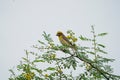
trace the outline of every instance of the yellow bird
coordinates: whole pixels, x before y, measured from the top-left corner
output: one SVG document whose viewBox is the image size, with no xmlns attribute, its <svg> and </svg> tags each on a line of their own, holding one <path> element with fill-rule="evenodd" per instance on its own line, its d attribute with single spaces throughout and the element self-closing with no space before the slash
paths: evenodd
<svg viewBox="0 0 120 80">
<path fill-rule="evenodd" d="M 69 47 L 72 47 L 72 44 L 67 38 L 61 31 L 58 31 L 56 35 L 57 37 L 58 35 L 59 41 L 60 41 L 62 45 Z"/>
</svg>

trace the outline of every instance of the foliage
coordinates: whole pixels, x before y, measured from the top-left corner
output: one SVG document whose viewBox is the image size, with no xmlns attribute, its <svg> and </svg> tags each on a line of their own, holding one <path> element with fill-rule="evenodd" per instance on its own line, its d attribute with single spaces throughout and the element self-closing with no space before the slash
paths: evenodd
<svg viewBox="0 0 120 80">
<path fill-rule="evenodd" d="M 103 56 L 101 55 L 105 54 L 103 55 L 109 54 L 105 51 L 103 50 L 107 47 L 104 44 L 97 42 L 97 38 L 100 37 L 107 35 L 107 33 L 104 33 L 96 34 L 93 25 L 92 27 L 92 32 L 91 30 L 92 36 L 92 38 L 84 37 L 86 36 L 80 35 L 78 38 L 74 35 L 76 34 L 70 30 L 67 31 L 67 38 L 72 42 L 70 43 L 74 44 L 77 49 L 74 50 L 74 49 L 69 48 L 62 45 L 56 44 L 55 43 L 51 37 L 49 33 L 48 35 L 45 31 L 42 36 L 43 36 L 45 40 L 44 42 L 40 40 L 38 40 L 39 45 L 35 45 L 32 47 L 40 51 L 37 53 L 30 51 L 24 51 L 26 52 L 26 56 L 22 58 L 22 60 L 18 66 L 17 64 L 17 69 L 19 73 L 20 74 L 16 74 L 12 69 L 9 70 L 11 73 L 9 80 L 119 80 L 120 78 L 120 76 L 119 76 L 112 74 L 113 72 L 113 70 L 110 65 L 108 65 L 109 62 L 113 62 L 114 60 L 115 59 L 110 59 Z M 78 69 L 82 69 L 80 68 L 84 68 L 83 72 L 78 72 L 80 73 L 76 76 L 73 76 L 72 72 Z M 83 42 L 87 42 L 92 46 L 79 45 L 78 40 Z M 65 70 L 69 71 L 69 73 L 65 73 Z M 62 56 L 57 55 L 59 54 L 62 54 Z M 42 66 L 43 66 L 43 68 L 39 68 Z"/>
</svg>

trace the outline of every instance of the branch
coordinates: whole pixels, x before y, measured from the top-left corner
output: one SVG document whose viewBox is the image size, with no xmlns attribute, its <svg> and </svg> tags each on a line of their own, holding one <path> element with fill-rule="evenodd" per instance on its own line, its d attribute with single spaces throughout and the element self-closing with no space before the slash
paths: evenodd
<svg viewBox="0 0 120 80">
<path fill-rule="evenodd" d="M 93 64 L 91 63 L 95 63 L 94 62 L 88 59 L 84 58 L 83 58 L 80 56 L 76 55 L 75 57 L 82 61 L 86 62 L 86 63 L 90 64 L 91 67 L 95 69 L 102 75 L 107 79 L 105 80 L 109 80 L 111 78 L 109 77 L 113 78 L 110 76 L 113 76 L 119 78 L 120 78 L 120 76 L 119 76 L 112 74 L 111 74 L 107 72 L 102 69 L 99 68 Z M 108 75 L 108 76 L 107 77 L 107 75 Z"/>
<path fill-rule="evenodd" d="M 61 51 L 65 53 L 67 53 L 71 56 L 59 58 L 56 58 L 56 60 L 69 59 L 67 58 L 75 57 L 82 61 L 87 63 L 93 68 L 97 71 L 102 75 L 103 75 L 106 80 L 109 80 L 111 78 L 112 80 L 112 77 L 120 78 L 120 76 L 119 76 L 112 74 L 111 74 L 107 72 L 102 69 L 101 69 L 97 66 L 92 63 L 96 63 L 92 61 L 93 60 L 88 59 L 85 57 L 80 55 L 80 53 L 76 51 L 71 51 L 73 52 L 72 54 L 70 50 L 65 48 L 66 47 L 61 46 L 57 46 L 55 47 L 50 48 L 56 51 Z"/>
<path fill-rule="evenodd" d="M 96 67 L 92 64 L 93 62 L 94 61 L 89 61 L 81 58 L 77 56 L 74 57 L 76 57 L 80 60 L 85 62 L 89 64 L 90 64 L 91 67 L 95 69 L 99 72 L 100 72 L 100 74 L 104 76 L 107 80 L 109 80 L 109 78 L 104 74 L 103 70 L 100 69 Z"/>
<path fill-rule="evenodd" d="M 108 80 L 113 77 L 110 76 L 113 76 L 119 78 L 120 78 L 120 76 L 114 75 L 107 72 L 102 69 L 98 68 L 98 66 L 96 66 L 92 63 L 96 63 L 94 62 L 93 61 L 82 56 L 81 57 L 79 53 L 79 55 L 74 55 L 69 51 L 68 55 L 69 54 L 71 55 L 67 57 L 63 57 L 60 59 L 56 59 L 58 60 L 67 59 L 71 57 L 75 57 L 84 62 L 88 63 L 91 67 L 95 69 L 102 75 L 103 75 L 106 80 Z M 56 50 L 59 51 L 57 50 L 64 52 L 63 50 L 59 49 Z M 76 51 L 75 54 L 77 53 Z M 108 76 L 107 77 L 107 75 L 108 75 Z"/>
</svg>

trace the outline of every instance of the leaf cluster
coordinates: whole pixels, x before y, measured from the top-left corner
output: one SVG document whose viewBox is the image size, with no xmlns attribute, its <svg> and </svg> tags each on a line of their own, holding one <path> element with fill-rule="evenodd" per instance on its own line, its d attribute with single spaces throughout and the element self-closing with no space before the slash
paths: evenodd
<svg viewBox="0 0 120 80">
<path fill-rule="evenodd" d="M 56 44 L 55 43 L 51 37 L 51 35 L 46 33 L 47 32 L 43 32 L 43 35 L 42 35 L 45 41 L 38 40 L 39 45 L 35 45 L 32 47 L 40 51 L 40 53 L 37 53 L 29 51 L 26 50 L 26 56 L 22 58 L 22 62 L 21 60 L 20 63 L 17 67 L 18 72 L 20 72 L 19 74 L 15 74 L 15 73 L 12 68 L 9 70 L 11 73 L 9 80 L 119 80 L 120 78 L 120 76 L 112 74 L 113 73 L 113 69 L 109 63 L 114 61 L 114 59 L 112 59 L 102 56 L 103 54 L 105 55 L 109 54 L 105 51 L 106 46 L 104 44 L 97 42 L 98 37 L 102 37 L 108 34 L 106 33 L 102 33 L 96 34 L 93 26 L 90 27 L 92 28 L 91 30 L 92 38 L 84 37 L 86 36 L 81 35 L 77 38 L 75 35 L 75 33 L 70 30 L 67 31 L 68 37 L 69 40 L 75 45 L 76 49 L 73 49 L 62 45 Z M 91 46 L 80 45 L 75 43 L 76 42 L 79 40 L 83 42 L 88 42 Z M 76 75 L 78 76 L 73 76 L 72 72 L 73 72 L 78 69 L 82 69 L 80 68 L 84 68 L 83 72 L 78 72 L 80 73 Z M 40 68 L 40 66 L 45 66 L 44 68 Z M 66 75 L 65 71 L 66 69 L 68 73 Z M 58 55 L 60 54 L 64 54 L 62 56 Z M 32 58 L 32 59 L 30 58 L 31 56 Z"/>
</svg>

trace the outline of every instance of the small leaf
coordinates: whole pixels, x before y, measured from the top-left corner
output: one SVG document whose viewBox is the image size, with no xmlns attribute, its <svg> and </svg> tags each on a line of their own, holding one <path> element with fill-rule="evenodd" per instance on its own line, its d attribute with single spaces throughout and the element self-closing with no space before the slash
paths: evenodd
<svg viewBox="0 0 120 80">
<path fill-rule="evenodd" d="M 27 62 L 28 62 L 30 61 L 26 58 L 22 57 L 23 60 Z"/>
<path fill-rule="evenodd" d="M 108 61 L 112 62 L 116 60 L 114 59 L 112 59 L 104 58 L 102 59 L 106 62 L 110 62 Z"/>
<path fill-rule="evenodd" d="M 37 60 L 39 59 L 32 61 L 34 62 L 46 62 L 43 60 Z"/>
<path fill-rule="evenodd" d="M 46 34 L 45 30 L 42 35 L 46 41 L 51 42 L 53 42 L 52 37 L 51 39 L 50 34 Z"/>
<path fill-rule="evenodd" d="M 92 40 L 85 37 L 82 36 L 82 34 L 79 38 L 84 41 L 90 41 Z"/>
<path fill-rule="evenodd" d="M 54 71 L 56 69 L 53 67 L 49 67 L 46 69 L 44 70 L 49 70 Z"/>
<path fill-rule="evenodd" d="M 30 69 L 32 69 L 38 72 L 38 73 L 42 73 L 42 71 L 43 70 L 39 69 L 33 67 Z"/>
<path fill-rule="evenodd" d="M 97 50 L 102 53 L 106 54 L 108 53 L 100 49 Z"/>
<path fill-rule="evenodd" d="M 95 53 L 91 51 L 86 51 L 91 54 L 95 54 Z"/>
<path fill-rule="evenodd" d="M 8 70 L 15 76 L 15 74 L 13 70 L 11 69 Z"/>
<path fill-rule="evenodd" d="M 106 47 L 102 44 L 99 44 L 97 45 L 103 48 L 104 48 Z"/>
<path fill-rule="evenodd" d="M 108 34 L 109 33 L 102 33 L 98 34 L 98 36 L 104 36 Z"/>
<path fill-rule="evenodd" d="M 72 61 L 72 66 L 75 71 L 77 66 L 77 65 L 75 61 Z"/>
<path fill-rule="evenodd" d="M 39 40 L 38 41 L 39 43 L 45 45 L 45 43 Z"/>
</svg>

